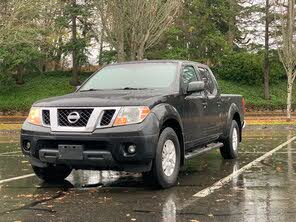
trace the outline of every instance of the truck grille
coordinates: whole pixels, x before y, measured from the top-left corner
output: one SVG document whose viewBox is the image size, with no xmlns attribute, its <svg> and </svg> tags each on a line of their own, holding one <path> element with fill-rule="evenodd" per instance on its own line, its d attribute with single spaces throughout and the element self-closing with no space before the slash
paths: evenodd
<svg viewBox="0 0 296 222">
<path fill-rule="evenodd" d="M 42 110 L 42 119 L 44 124 L 50 126 L 51 122 L 50 121 L 50 111 L 48 110 Z"/>
<path fill-rule="evenodd" d="M 70 127 L 86 127 L 90 117 L 93 111 L 93 109 L 58 109 L 58 124 L 59 126 Z M 76 122 L 75 119 L 71 121 L 69 121 L 69 118 L 68 118 L 70 114 L 73 115 L 79 116 L 78 117 Z M 79 115 L 76 114 L 78 113 Z"/>
<path fill-rule="evenodd" d="M 101 120 L 100 122 L 100 126 L 108 126 L 111 122 L 112 119 L 114 115 L 116 110 L 114 109 L 110 109 L 112 110 L 105 110 Z"/>
</svg>

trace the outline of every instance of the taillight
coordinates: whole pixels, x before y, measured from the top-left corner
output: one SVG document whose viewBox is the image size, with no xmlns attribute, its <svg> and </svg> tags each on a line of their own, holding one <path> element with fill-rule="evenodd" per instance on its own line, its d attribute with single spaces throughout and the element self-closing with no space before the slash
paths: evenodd
<svg viewBox="0 0 296 222">
<path fill-rule="evenodd" d="M 242 105 L 243 113 L 245 113 L 245 100 L 246 99 L 242 98 Z"/>
</svg>

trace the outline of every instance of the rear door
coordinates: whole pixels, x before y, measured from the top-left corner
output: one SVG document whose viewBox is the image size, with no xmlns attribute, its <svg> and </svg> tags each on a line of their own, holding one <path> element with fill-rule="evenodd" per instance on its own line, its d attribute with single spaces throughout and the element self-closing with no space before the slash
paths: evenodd
<svg viewBox="0 0 296 222">
<path fill-rule="evenodd" d="M 222 132 L 222 102 L 217 82 L 213 74 L 210 69 L 205 66 L 203 66 L 198 68 L 202 79 L 205 83 L 205 92 L 207 99 L 207 103 L 205 107 L 204 105 L 204 120 L 206 125 L 207 131 L 207 135 L 206 135 L 209 141 L 211 141 L 218 138 Z"/>
</svg>

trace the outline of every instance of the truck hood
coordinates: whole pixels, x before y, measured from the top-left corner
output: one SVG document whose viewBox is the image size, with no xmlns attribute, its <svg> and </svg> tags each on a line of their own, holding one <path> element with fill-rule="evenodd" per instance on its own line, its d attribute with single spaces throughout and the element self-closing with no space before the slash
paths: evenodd
<svg viewBox="0 0 296 222">
<path fill-rule="evenodd" d="M 38 101 L 39 102 L 34 103 L 34 107 L 100 107 L 123 106 L 149 106 L 150 108 L 158 104 L 158 103 L 165 102 L 167 97 L 172 93 L 165 92 L 164 90 L 125 90 L 127 91 L 119 90 L 103 90 L 105 91 L 78 92 L 58 97 L 54 97 Z"/>
</svg>

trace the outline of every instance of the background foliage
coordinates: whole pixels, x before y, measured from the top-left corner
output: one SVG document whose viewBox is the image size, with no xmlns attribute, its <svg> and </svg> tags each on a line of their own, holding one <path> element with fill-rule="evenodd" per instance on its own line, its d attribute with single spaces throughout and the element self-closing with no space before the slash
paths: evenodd
<svg viewBox="0 0 296 222">
<path fill-rule="evenodd" d="M 270 50 L 270 66 L 271 100 L 263 100 L 263 83 L 264 49 L 261 41 L 256 40 L 260 37 L 264 39 L 264 32 L 260 32 L 265 20 L 264 14 L 265 8 L 264 1 L 238 0 L 174 0 L 174 4 L 179 5 L 177 10 L 163 10 L 168 2 L 160 0 L 149 1 L 154 5 L 141 4 L 141 0 L 131 0 L 116 4 L 117 0 L 108 1 L 102 0 L 97 1 L 93 0 L 54 0 L 50 1 L 42 0 L 1 0 L 0 5 L 0 110 L 27 110 L 35 100 L 51 96 L 60 95 L 73 91 L 74 88 L 70 86 L 69 81 L 77 84 L 89 74 L 83 74 L 85 70 L 96 70 L 100 66 L 118 61 L 119 50 L 124 54 L 120 60 L 141 59 L 177 59 L 197 61 L 208 65 L 212 68 L 218 79 L 224 93 L 235 93 L 242 94 L 246 97 L 248 105 L 253 108 L 281 108 L 285 106 L 286 76 L 283 67 L 275 50 Z M 160 27 L 154 17 L 165 21 L 163 29 L 154 33 L 155 37 L 150 35 L 144 46 L 140 43 L 152 27 Z M 90 63 L 90 53 L 98 54 L 97 61 L 99 65 Z M 131 6 L 133 2 L 137 3 L 138 11 L 134 14 Z M 121 12 L 120 16 L 113 12 L 112 4 L 118 6 L 116 10 Z M 75 76 L 72 71 L 72 58 L 75 58 Z M 111 12 L 103 18 L 105 6 Z M 144 17 L 138 18 L 148 7 L 149 11 Z M 153 44 L 148 46 L 148 42 L 153 38 Z M 118 38 L 123 44 L 119 45 Z M 114 31 L 113 35 L 107 31 Z M 124 22 L 121 17 L 127 18 Z"/>
</svg>

